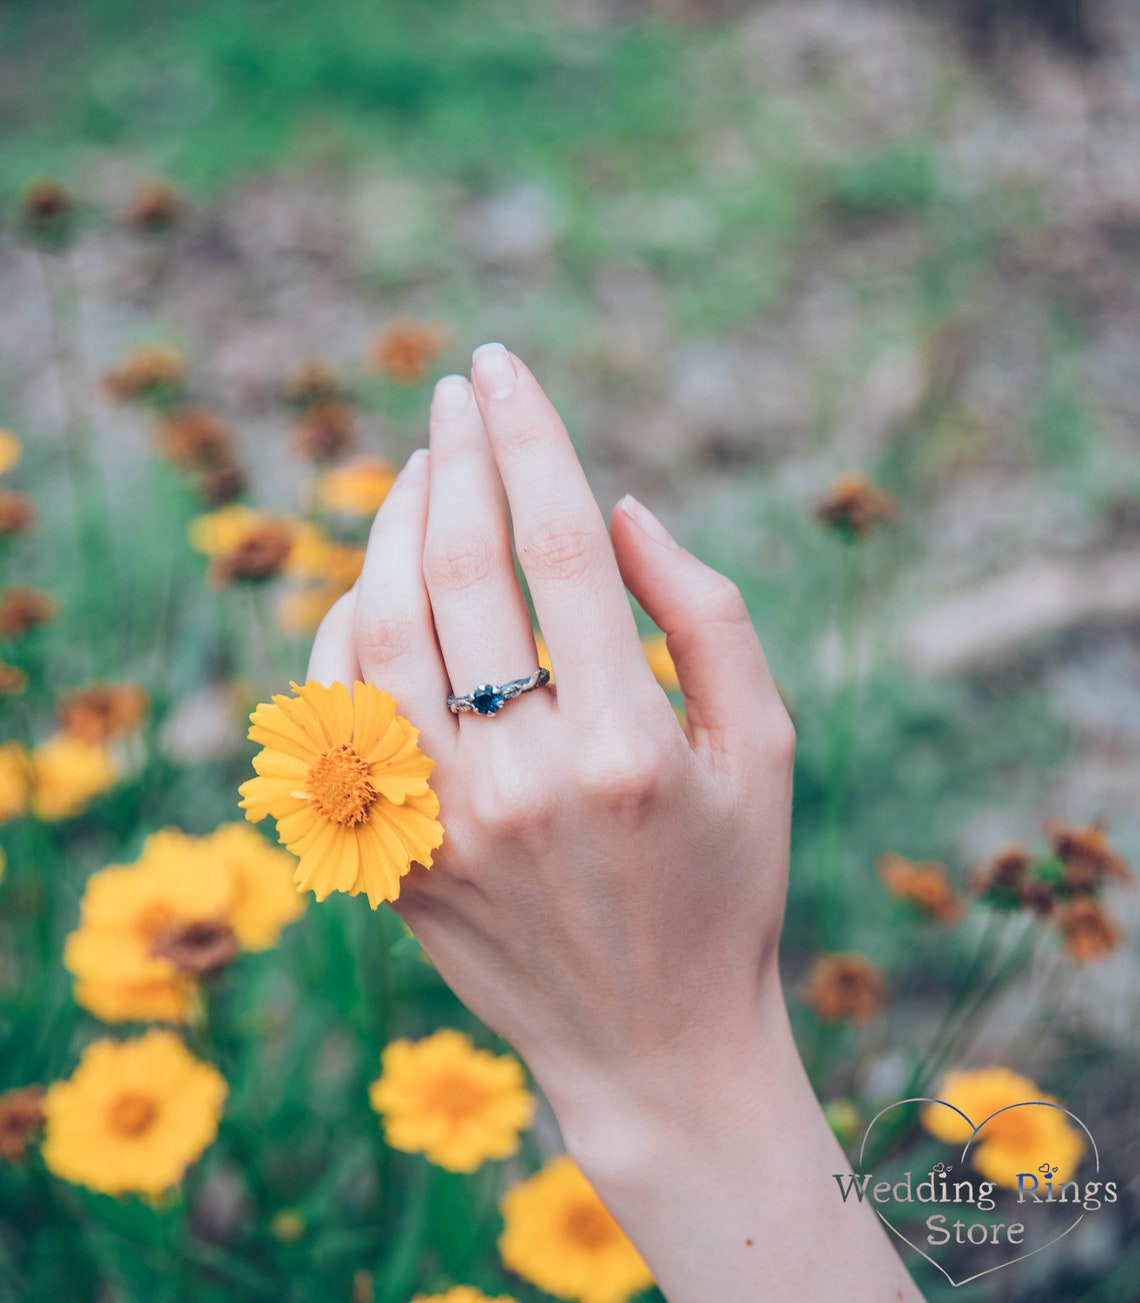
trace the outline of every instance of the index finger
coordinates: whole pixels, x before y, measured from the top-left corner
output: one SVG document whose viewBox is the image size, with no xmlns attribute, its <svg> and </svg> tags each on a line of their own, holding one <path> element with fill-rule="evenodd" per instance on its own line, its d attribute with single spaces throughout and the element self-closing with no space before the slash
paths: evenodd
<svg viewBox="0 0 1140 1303">
<path fill-rule="evenodd" d="M 564 425 L 529 369 L 499 343 L 488 343 L 474 351 L 472 375 L 477 401 L 509 502 L 517 554 L 525 574 L 558 683 L 558 704 L 591 719 L 600 703 L 603 676 L 616 675 L 624 698 L 657 696 L 605 523 Z"/>
</svg>

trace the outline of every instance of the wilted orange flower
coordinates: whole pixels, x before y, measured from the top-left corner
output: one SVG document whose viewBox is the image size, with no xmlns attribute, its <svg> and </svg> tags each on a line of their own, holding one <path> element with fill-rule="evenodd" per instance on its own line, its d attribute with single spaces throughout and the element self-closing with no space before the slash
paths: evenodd
<svg viewBox="0 0 1140 1303">
<path fill-rule="evenodd" d="M 28 680 L 25 672 L 17 667 L 5 662 L 0 662 L 0 695 L 14 695 L 22 692 L 26 689 Z"/>
<path fill-rule="evenodd" d="M 162 180 L 148 179 L 139 183 L 131 195 L 126 216 L 127 224 L 136 231 L 147 234 L 159 234 L 167 232 L 176 225 L 184 210 L 184 202 L 172 186 Z"/>
<path fill-rule="evenodd" d="M 1022 907 L 1044 916 L 1054 909 L 1056 883 L 1037 874 L 1038 867 L 1030 853 L 1020 846 L 1011 846 L 1000 852 L 972 873 L 969 889 L 985 903 L 998 908 L 1012 909 Z"/>
<path fill-rule="evenodd" d="M 21 638 L 32 629 L 49 622 L 55 618 L 59 610 L 59 603 L 46 592 L 24 585 L 12 585 L 0 595 L 0 638 L 13 640 Z"/>
<path fill-rule="evenodd" d="M 1109 881 L 1128 882 L 1132 876 L 1130 868 L 1109 844 L 1105 830 L 1099 825 L 1077 826 L 1052 823 L 1045 828 L 1054 854 L 1064 867 L 1062 889 L 1066 894 L 1081 895 L 1095 892 Z"/>
<path fill-rule="evenodd" d="M 233 459 L 233 433 L 229 426 L 211 409 L 200 407 L 185 407 L 171 413 L 159 420 L 155 427 L 155 434 L 162 453 L 167 459 L 184 471 L 200 471 L 230 464 Z"/>
<path fill-rule="evenodd" d="M 505 1227 L 497 1245 L 503 1262 L 512 1271 L 551 1295 L 584 1303 L 621 1303 L 652 1285 L 652 1273 L 574 1162 L 564 1154 L 549 1161 L 541 1171 L 508 1190 L 500 1202 Z"/>
<path fill-rule="evenodd" d="M 108 1039 L 94 1041 L 84 1051 L 71 1078 L 51 1085 L 44 1098 L 45 1132 L 42 1153 L 47 1167 L 60 1178 L 109 1194 L 139 1193 L 153 1198 L 181 1181 L 188 1166 L 198 1159 L 215 1138 L 227 1091 L 226 1081 L 214 1066 L 194 1058 L 173 1032 L 153 1030 L 138 1038 L 120 1042 Z"/>
<path fill-rule="evenodd" d="M 17 465 L 22 455 L 22 443 L 11 431 L 0 429 L 0 474 L 4 474 Z"/>
<path fill-rule="evenodd" d="M 286 402 L 296 407 L 303 408 L 328 402 L 337 403 L 348 399 L 347 391 L 338 373 L 331 365 L 319 359 L 310 359 L 297 366 L 282 384 L 282 395 Z"/>
<path fill-rule="evenodd" d="M 166 404 L 180 397 L 186 381 L 186 362 L 180 351 L 170 346 L 160 345 L 139 346 L 128 352 L 115 368 L 104 374 L 103 383 L 108 395 L 119 401 L 142 400 Z"/>
<path fill-rule="evenodd" d="M 894 498 L 874 485 L 864 476 L 846 473 L 835 480 L 824 497 L 817 505 L 814 513 L 817 520 L 850 536 L 866 535 L 878 524 L 895 519 L 897 515 L 897 504 Z"/>
<path fill-rule="evenodd" d="M 1056 1169 L 1053 1180 L 1059 1184 L 1072 1178 L 1085 1148 L 1084 1138 L 1053 1096 L 1043 1093 L 1031 1080 L 1000 1066 L 948 1072 L 933 1093 L 952 1109 L 929 1103 L 920 1113 L 922 1125 L 929 1133 L 950 1144 L 963 1145 L 971 1141 L 971 1160 L 978 1171 L 987 1179 L 1007 1188 L 1018 1189 L 1018 1173 L 1033 1173 L 1044 1162 Z"/>
<path fill-rule="evenodd" d="M 849 1021 L 857 1025 L 867 1024 L 877 1015 L 886 1002 L 885 982 L 880 968 L 862 955 L 849 952 L 820 956 L 814 962 L 803 993 L 805 1000 L 823 1022 Z"/>
<path fill-rule="evenodd" d="M 92 744 L 105 742 L 130 735 L 139 729 L 149 710 L 149 696 L 141 686 L 132 682 L 94 684 L 86 689 L 65 695 L 59 704 L 58 717 L 65 734 Z"/>
<path fill-rule="evenodd" d="M 28 1142 L 42 1129 L 44 1119 L 43 1108 L 44 1088 L 37 1086 L 28 1086 L 12 1089 L 0 1095 L 0 1158 L 12 1164 L 21 1163 L 25 1160 Z"/>
<path fill-rule="evenodd" d="M 302 455 L 315 462 L 329 462 L 343 456 L 353 446 L 355 439 L 355 418 L 351 407 L 340 401 L 325 401 L 309 405 L 303 411 L 295 433 L 295 446 Z"/>
<path fill-rule="evenodd" d="M 449 334 L 439 324 L 412 320 L 402 320 L 392 324 L 375 339 L 369 350 L 369 360 L 376 371 L 406 383 L 417 383 L 424 379 L 430 366 L 449 344 Z"/>
<path fill-rule="evenodd" d="M 317 480 L 316 489 L 317 506 L 323 510 L 347 515 L 372 516 L 378 511 L 396 478 L 397 470 L 389 463 L 376 459 L 360 459 L 352 463 L 325 471 Z"/>
<path fill-rule="evenodd" d="M 526 1088 L 524 1070 L 515 1058 L 477 1049 L 465 1034 L 453 1029 L 444 1029 L 418 1041 L 396 1040 L 382 1051 L 382 1076 L 369 1088 L 370 1105 L 384 1117 L 386 1141 L 391 1147 L 409 1152 L 422 1152 L 429 1161 L 452 1171 L 471 1172 L 488 1160 L 502 1160 L 518 1152 L 521 1134 L 533 1120 L 535 1100 Z"/>
<path fill-rule="evenodd" d="M 216 507 L 231 504 L 241 497 L 247 487 L 247 477 L 241 466 L 231 461 L 202 469 L 197 475 L 196 484 L 197 490 L 207 506 Z"/>
<path fill-rule="evenodd" d="M 278 696 L 254 710 L 249 737 L 264 748 L 252 760 L 258 776 L 241 784 L 242 806 L 253 823 L 272 815 L 277 822 L 279 840 L 301 858 L 294 880 L 300 890 L 312 890 L 320 901 L 333 891 L 367 894 L 372 907 L 398 898 L 401 880 L 413 860 L 428 868 L 443 838 L 438 799 L 427 782 L 435 763 L 417 748 L 418 730 L 397 713 L 394 698 L 371 684 L 355 683 L 351 692 L 342 682 L 327 687 L 312 680 L 302 687 L 292 683 L 294 697 Z"/>
<path fill-rule="evenodd" d="M 950 885 L 945 865 L 934 862 L 913 862 L 893 852 L 881 856 L 877 865 L 878 873 L 888 893 L 915 906 L 924 913 L 944 924 L 955 924 L 963 916 L 963 903 Z"/>
<path fill-rule="evenodd" d="M 0 538 L 26 532 L 36 524 L 37 513 L 34 501 L 26 494 L 15 492 L 0 493 Z"/>
<path fill-rule="evenodd" d="M 1122 946 L 1123 930 L 1101 902 L 1091 897 L 1081 897 L 1064 904 L 1057 914 L 1056 923 L 1065 940 L 1065 951 L 1075 963 L 1085 964 L 1102 958 Z"/>
<path fill-rule="evenodd" d="M 106 747 L 61 734 L 50 738 L 35 747 L 31 755 L 31 783 L 30 806 L 36 817 L 45 822 L 55 822 L 82 814 L 93 800 L 113 787 L 118 778 L 118 769 Z"/>
<path fill-rule="evenodd" d="M 28 187 L 23 196 L 21 215 L 24 229 L 33 240 L 48 247 L 65 244 L 71 235 L 75 211 L 75 202 L 69 190 L 59 182 L 52 180 L 43 180 L 34 183 Z"/>
</svg>

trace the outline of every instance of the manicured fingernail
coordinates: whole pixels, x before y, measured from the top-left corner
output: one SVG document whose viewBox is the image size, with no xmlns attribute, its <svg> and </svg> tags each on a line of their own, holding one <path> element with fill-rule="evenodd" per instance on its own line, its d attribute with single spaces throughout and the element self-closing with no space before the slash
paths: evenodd
<svg viewBox="0 0 1140 1303">
<path fill-rule="evenodd" d="M 661 523 L 647 508 L 628 492 L 618 503 L 618 507 L 649 537 L 664 546 L 677 547 L 677 543 Z"/>
<path fill-rule="evenodd" d="M 482 394 L 488 399 L 500 399 L 509 395 L 515 388 L 516 375 L 512 359 L 502 343 L 492 342 L 480 346 L 473 352 L 473 377 Z"/>
<path fill-rule="evenodd" d="M 457 416 L 468 405 L 470 394 L 470 387 L 466 377 L 457 374 L 443 376 L 436 384 L 431 404 L 432 414 L 443 419 Z"/>
</svg>

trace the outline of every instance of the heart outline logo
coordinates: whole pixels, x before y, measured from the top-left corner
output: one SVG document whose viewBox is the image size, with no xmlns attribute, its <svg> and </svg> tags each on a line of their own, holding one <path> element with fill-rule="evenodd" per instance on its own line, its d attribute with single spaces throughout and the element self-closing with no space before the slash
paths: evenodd
<svg viewBox="0 0 1140 1303">
<path fill-rule="evenodd" d="M 961 1153 L 960 1161 L 964 1163 L 979 1132 L 994 1118 L 1012 1109 L 1024 1107 L 1051 1107 L 1065 1114 L 1080 1127 L 1088 1139 L 1095 1165 L 1095 1174 L 1100 1175 L 1099 1151 L 1091 1132 L 1083 1120 L 1070 1110 L 1050 1101 L 1040 1100 L 1021 1101 L 996 1110 L 977 1124 L 962 1110 L 944 1100 L 934 1097 L 913 1097 L 888 1104 L 871 1119 L 865 1130 L 859 1153 L 859 1166 L 862 1167 L 867 1141 L 875 1124 L 892 1109 L 915 1103 L 938 1104 L 955 1111 L 973 1130 Z M 891 1232 L 940 1271 L 952 1287 L 959 1287 L 1032 1256 L 1051 1246 L 1068 1234 L 1083 1220 L 1085 1213 L 1083 1209 L 1069 1226 L 1045 1243 L 1027 1252 L 960 1280 L 955 1280 L 945 1268 L 895 1227 L 879 1208 L 875 1207 L 874 1212 Z"/>
</svg>

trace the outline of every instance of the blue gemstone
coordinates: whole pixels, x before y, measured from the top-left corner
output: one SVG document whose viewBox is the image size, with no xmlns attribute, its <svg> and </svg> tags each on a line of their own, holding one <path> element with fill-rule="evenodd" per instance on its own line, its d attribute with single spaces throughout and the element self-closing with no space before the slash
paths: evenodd
<svg viewBox="0 0 1140 1303">
<path fill-rule="evenodd" d="M 485 715 L 493 715 L 499 710 L 504 701 L 502 696 L 492 691 L 478 690 L 472 694 L 472 704 L 476 712 Z"/>
</svg>

